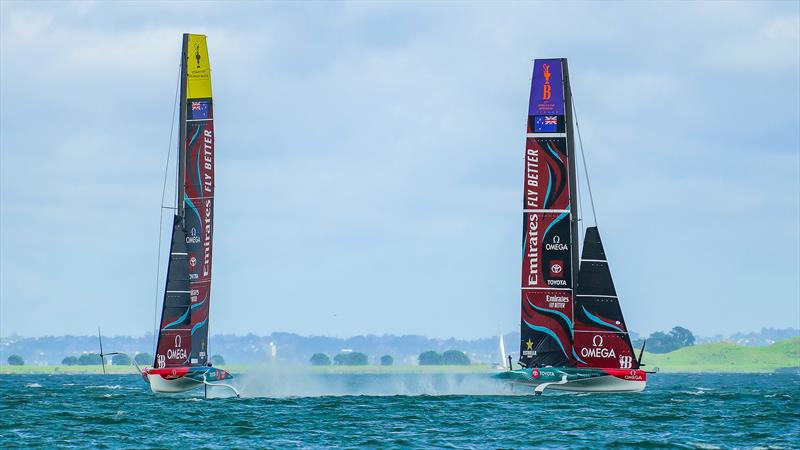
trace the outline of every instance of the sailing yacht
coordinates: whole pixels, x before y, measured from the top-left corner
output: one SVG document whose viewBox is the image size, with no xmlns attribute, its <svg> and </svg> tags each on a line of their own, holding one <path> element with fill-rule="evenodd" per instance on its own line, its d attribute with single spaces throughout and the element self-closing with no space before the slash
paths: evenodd
<svg viewBox="0 0 800 450">
<path fill-rule="evenodd" d="M 578 253 L 579 220 L 572 96 L 566 58 L 535 60 L 530 94 L 526 137 L 523 197 L 523 238 L 522 247 L 520 368 L 499 373 L 496 377 L 510 382 L 535 386 L 535 393 L 541 394 L 546 388 L 587 392 L 637 392 L 645 389 L 647 373 L 641 369 L 641 353 L 636 357 L 609 269 L 609 263 L 596 225 L 585 229 L 582 253 Z"/>
<path fill-rule="evenodd" d="M 205 385 L 221 385 L 236 390 L 228 384 L 220 382 L 233 378 L 226 370 L 213 367 L 209 362 L 208 343 L 212 269 L 214 190 L 214 119 L 210 72 L 206 35 L 184 34 L 182 41 L 177 189 L 176 206 L 173 221 L 169 259 L 158 338 L 153 366 L 143 370 L 142 374 L 154 392 L 167 393 L 181 392 Z"/>
</svg>

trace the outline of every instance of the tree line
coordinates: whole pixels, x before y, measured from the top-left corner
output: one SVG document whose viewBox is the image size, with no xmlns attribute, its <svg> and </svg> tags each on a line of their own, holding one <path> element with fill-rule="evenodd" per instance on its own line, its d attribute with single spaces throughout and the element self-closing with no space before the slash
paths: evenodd
<svg viewBox="0 0 800 450">
<path fill-rule="evenodd" d="M 102 360 L 100 354 L 96 353 L 84 353 L 79 356 L 68 356 L 62 359 L 61 364 L 68 366 L 75 366 L 102 365 Z M 148 353 L 137 353 L 133 359 L 137 365 L 148 366 L 153 362 L 154 358 L 152 354 Z M 125 354 L 116 354 L 111 359 L 111 365 L 130 365 L 132 362 L 131 358 Z M 8 365 L 20 366 L 25 364 L 24 360 L 20 355 L 14 354 L 7 358 Z M 214 365 L 224 365 L 225 361 L 222 355 L 217 354 L 212 356 L 208 361 Z"/>
<path fill-rule="evenodd" d="M 672 328 L 669 332 L 653 332 L 646 340 L 646 351 L 659 354 L 671 352 L 687 346 L 693 346 L 695 342 L 695 338 L 692 332 L 684 327 L 677 326 Z M 632 343 L 635 347 L 640 348 L 643 343 L 644 339 L 638 339 Z"/>
<path fill-rule="evenodd" d="M 317 353 L 313 354 L 309 361 L 311 365 L 318 366 L 338 365 L 359 366 L 368 365 L 369 357 L 365 353 L 359 352 L 341 352 L 332 359 L 327 355 L 323 353 Z M 457 350 L 448 350 L 441 354 L 434 351 L 426 351 L 421 353 L 418 357 L 418 363 L 421 365 L 467 365 L 471 364 L 470 359 L 464 352 Z M 385 366 L 389 366 L 393 365 L 394 359 L 391 355 L 383 355 L 380 359 L 380 365 Z"/>
</svg>

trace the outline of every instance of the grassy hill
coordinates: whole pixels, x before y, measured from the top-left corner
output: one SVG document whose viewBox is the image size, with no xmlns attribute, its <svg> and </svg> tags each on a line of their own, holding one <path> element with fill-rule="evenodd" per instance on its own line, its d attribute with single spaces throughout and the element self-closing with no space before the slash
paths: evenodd
<svg viewBox="0 0 800 450">
<path fill-rule="evenodd" d="M 743 347 L 728 343 L 706 344 L 683 348 L 667 354 L 659 354 L 645 353 L 644 362 L 649 370 L 659 366 L 661 371 L 668 372 L 768 372 L 781 368 L 800 366 L 800 336 L 763 347 Z"/>
</svg>

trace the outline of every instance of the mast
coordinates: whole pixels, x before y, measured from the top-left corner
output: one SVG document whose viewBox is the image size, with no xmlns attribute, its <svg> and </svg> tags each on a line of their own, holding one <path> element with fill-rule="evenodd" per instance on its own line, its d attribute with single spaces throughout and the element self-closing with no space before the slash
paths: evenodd
<svg viewBox="0 0 800 450">
<path fill-rule="evenodd" d="M 562 58 L 563 77 L 565 101 L 565 119 L 567 147 L 567 153 L 569 173 L 568 179 L 570 198 L 571 224 L 572 245 L 571 246 L 571 275 L 573 281 L 578 280 L 579 244 L 579 234 L 578 230 L 579 212 L 579 204 L 577 194 L 577 179 L 574 130 L 573 125 L 572 93 L 570 83 L 567 58 Z"/>
<path fill-rule="evenodd" d="M 179 116 L 178 163 L 177 197 L 176 201 L 177 211 L 177 215 L 181 217 L 182 224 L 185 216 L 184 200 L 185 188 L 184 184 L 186 167 L 186 142 L 184 138 L 186 134 L 187 104 L 187 53 L 189 34 L 183 34 L 182 43 L 181 59 Z"/>
</svg>

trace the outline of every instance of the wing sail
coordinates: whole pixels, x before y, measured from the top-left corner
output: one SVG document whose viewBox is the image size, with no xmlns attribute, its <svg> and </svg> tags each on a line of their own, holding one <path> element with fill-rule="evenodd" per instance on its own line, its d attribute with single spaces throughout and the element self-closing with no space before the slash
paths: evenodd
<svg viewBox="0 0 800 450">
<path fill-rule="evenodd" d="M 572 352 L 573 344 L 573 215 L 575 211 L 571 194 L 574 175 L 570 128 L 568 85 L 566 61 L 562 59 L 535 60 L 532 80 L 525 154 L 525 173 L 523 191 L 523 253 L 521 289 L 521 328 L 520 363 L 528 367 L 547 366 L 571 366 L 573 362 Z"/>
<path fill-rule="evenodd" d="M 211 276 L 213 240 L 214 194 L 214 120 L 209 61 L 205 35 L 185 34 L 183 38 L 181 81 L 181 100 L 179 157 L 178 212 L 174 219 L 169 262 L 162 315 L 154 367 L 162 367 L 206 365 L 208 358 L 209 307 L 211 299 Z"/>
</svg>

